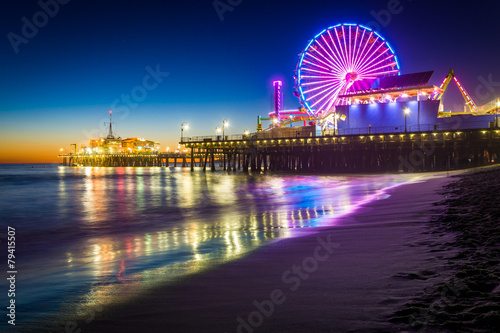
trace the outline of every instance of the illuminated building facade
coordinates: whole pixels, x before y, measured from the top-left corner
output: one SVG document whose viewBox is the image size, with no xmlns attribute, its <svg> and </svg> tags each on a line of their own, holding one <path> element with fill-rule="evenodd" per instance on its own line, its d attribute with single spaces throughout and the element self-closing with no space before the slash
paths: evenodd
<svg viewBox="0 0 500 333">
<path fill-rule="evenodd" d="M 88 146 L 82 146 L 79 151 L 80 153 L 87 154 L 115 154 L 126 153 L 130 154 L 149 153 L 157 153 L 159 149 L 159 143 L 154 141 L 144 139 L 144 138 L 137 137 L 135 138 L 129 138 L 125 139 L 117 138 L 106 138 L 94 140 L 90 140 Z"/>
</svg>

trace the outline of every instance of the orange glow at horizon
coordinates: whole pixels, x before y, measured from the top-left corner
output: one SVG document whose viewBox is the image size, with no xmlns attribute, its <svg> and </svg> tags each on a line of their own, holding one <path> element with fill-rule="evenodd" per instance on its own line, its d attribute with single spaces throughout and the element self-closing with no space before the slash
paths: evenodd
<svg viewBox="0 0 500 333">
<path fill-rule="evenodd" d="M 66 154 L 71 151 L 70 142 L 66 144 L 65 139 L 58 140 L 55 138 L 43 138 L 45 139 L 35 138 L 32 139 L 27 137 L 21 138 L 8 138 L 4 136 L 0 136 L 0 140 L 5 143 L 0 148 L 0 164 L 15 164 L 48 163 L 62 163 L 62 158 L 57 157 L 61 154 Z M 58 143 L 60 142 L 64 142 L 64 144 Z M 81 142 L 77 144 L 80 146 Z"/>
</svg>

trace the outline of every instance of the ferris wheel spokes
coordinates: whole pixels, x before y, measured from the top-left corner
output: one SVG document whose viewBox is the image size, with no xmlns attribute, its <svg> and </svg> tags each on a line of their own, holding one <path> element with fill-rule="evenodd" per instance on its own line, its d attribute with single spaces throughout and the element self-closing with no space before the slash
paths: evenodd
<svg viewBox="0 0 500 333">
<path fill-rule="evenodd" d="M 302 103 L 309 113 L 314 116 L 331 112 L 326 110 L 334 110 L 337 105 L 346 104 L 346 99 L 338 97 L 344 95 L 353 89 L 354 82 L 365 79 L 372 79 L 384 76 L 399 74 L 399 66 L 395 53 L 386 40 L 376 32 L 363 26 L 354 24 L 340 24 L 324 30 L 308 43 L 306 49 L 302 52 L 297 66 L 296 87 Z"/>
</svg>

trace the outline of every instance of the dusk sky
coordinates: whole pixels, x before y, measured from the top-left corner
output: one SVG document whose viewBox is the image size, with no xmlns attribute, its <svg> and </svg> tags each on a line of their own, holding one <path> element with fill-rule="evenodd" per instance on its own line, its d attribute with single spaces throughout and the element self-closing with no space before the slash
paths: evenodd
<svg viewBox="0 0 500 333">
<path fill-rule="evenodd" d="M 271 112 L 272 79 L 284 80 L 285 109 L 293 109 L 299 106 L 298 99 L 293 96 L 293 75 L 299 54 L 311 39 L 325 28 L 341 23 L 357 23 L 375 27 L 392 44 L 399 59 L 403 74 L 431 70 L 435 71 L 430 83 L 438 86 L 451 68 L 479 106 L 500 95 L 499 34 L 500 3 L 491 1 L 462 4 L 455 1 L 392 0 L 388 1 L 325 1 L 221 0 L 216 3 L 232 10 L 215 9 L 213 0 L 181 1 L 106 1 L 60 0 L 54 7 L 55 0 L 27 1 L 4 1 L 1 13 L 0 68 L 1 72 L 0 109 L 0 163 L 40 163 L 60 162 L 57 157 L 60 147 L 69 152 L 69 144 L 81 143 L 106 134 L 103 125 L 109 110 L 113 110 L 117 134 L 122 137 L 142 137 L 160 142 L 162 149 L 178 146 L 181 122 L 188 122 L 190 127 L 185 136 L 212 135 L 225 118 L 230 122 L 227 134 L 240 134 L 246 129 L 254 131 L 257 116 Z M 451 87 L 444 101 L 446 109 L 463 110 L 463 102 L 456 87 Z M 52 15 L 41 14 L 42 7 L 48 8 Z M 36 32 L 29 28 L 35 21 L 39 26 Z M 131 96 L 128 104 L 122 96 Z"/>
</svg>

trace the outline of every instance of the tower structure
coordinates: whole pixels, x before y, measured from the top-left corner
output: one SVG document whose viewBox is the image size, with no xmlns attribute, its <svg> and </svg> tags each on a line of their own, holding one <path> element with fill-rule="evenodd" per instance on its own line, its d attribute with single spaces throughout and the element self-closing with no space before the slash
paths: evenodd
<svg viewBox="0 0 500 333">
<path fill-rule="evenodd" d="M 115 137 L 113 133 L 112 126 L 112 112 L 110 109 L 109 113 L 110 119 L 109 126 L 109 130 L 108 134 L 107 139 L 115 139 Z"/>
<path fill-rule="evenodd" d="M 277 118 L 278 126 L 281 122 L 281 119 L 280 114 L 283 108 L 283 104 L 282 85 L 282 81 L 275 81 L 273 82 L 274 90 L 274 109 L 276 120 Z"/>
</svg>

